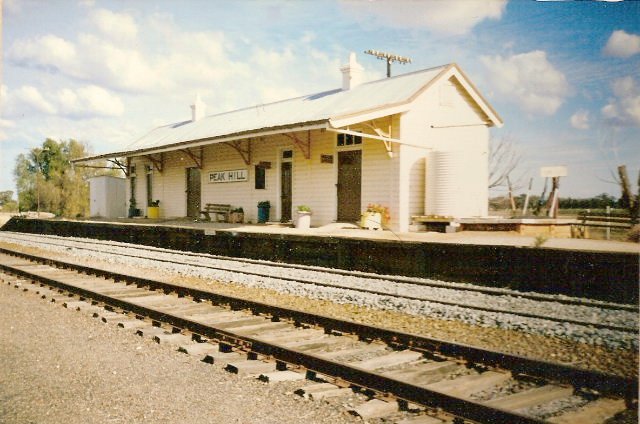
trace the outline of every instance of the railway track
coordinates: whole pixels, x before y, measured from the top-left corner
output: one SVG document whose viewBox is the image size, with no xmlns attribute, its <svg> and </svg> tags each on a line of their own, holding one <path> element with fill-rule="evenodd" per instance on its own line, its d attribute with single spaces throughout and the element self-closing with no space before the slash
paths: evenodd
<svg viewBox="0 0 640 424">
<path fill-rule="evenodd" d="M 432 419 L 436 422 L 468 421 L 483 423 L 600 423 L 613 414 L 637 406 L 638 380 L 448 342 L 293 310 L 152 280 L 4 250 L 0 255 L 0 275 L 6 282 L 28 290 L 35 290 L 57 302 L 61 302 L 72 308 L 92 308 L 104 320 L 165 340 L 180 339 L 184 351 L 202 355 L 206 361 L 223 364 L 228 370 L 247 375 L 258 375 L 267 380 L 298 378 L 303 382 L 300 391 L 313 398 L 336 396 L 355 389 L 370 395 L 371 400 L 355 408 L 355 412 L 366 418 L 382 413 L 392 413 L 399 408 L 422 410 L 422 415 L 414 419 Z"/>
<path fill-rule="evenodd" d="M 508 314 L 565 324 L 571 324 L 600 329 L 636 334 L 638 330 L 637 306 L 531 293 L 523 293 L 505 289 L 491 288 L 406 277 L 383 276 L 375 274 L 234 258 L 186 252 L 180 252 L 180 257 L 176 259 L 176 252 L 165 249 L 128 246 L 124 243 L 64 238 L 52 236 L 38 236 L 36 242 L 33 236 L 16 233 L 2 233 L 2 239 L 17 242 L 32 242 L 51 248 L 66 249 L 71 248 L 96 254 L 107 253 L 127 258 L 156 261 L 160 263 L 193 266 L 204 269 L 260 278 L 270 278 L 313 286 L 353 290 L 358 292 L 407 300 L 431 302 L 446 307 L 455 307 L 496 314 Z M 616 322 L 610 322 L 608 317 L 591 313 L 595 308 L 607 311 L 619 311 L 626 314 Z M 345 277 L 356 278 L 363 283 L 344 284 L 340 280 Z M 464 295 L 455 295 L 456 301 L 448 300 L 452 291 L 463 291 Z M 527 309 L 527 302 L 534 303 L 536 309 L 543 309 L 542 313 Z M 283 275 L 283 269 L 288 271 Z"/>
</svg>

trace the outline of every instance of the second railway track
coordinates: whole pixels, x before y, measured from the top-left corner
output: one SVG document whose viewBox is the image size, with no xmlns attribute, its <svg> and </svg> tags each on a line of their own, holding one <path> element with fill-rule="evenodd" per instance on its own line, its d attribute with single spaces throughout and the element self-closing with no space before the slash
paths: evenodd
<svg viewBox="0 0 640 424">
<path fill-rule="evenodd" d="M 324 287 L 328 289 L 344 289 L 386 298 L 422 302 L 428 302 L 440 311 L 446 311 L 451 307 L 496 314 L 505 314 L 538 320 L 627 333 L 627 340 L 636 344 L 635 335 L 638 331 L 637 306 L 595 301 L 532 293 L 524 293 L 508 290 L 412 278 L 383 276 L 358 272 L 230 258 L 219 257 L 211 255 L 180 252 L 179 258 L 175 251 L 104 241 L 61 238 L 53 236 L 37 236 L 15 233 L 1 233 L 1 238 L 8 242 L 24 243 L 61 250 L 72 249 L 91 255 L 107 253 L 116 257 L 151 261 L 178 266 L 197 267 L 199 274 L 207 270 L 227 273 L 229 279 L 240 275 L 291 282 L 295 284 Z M 345 285 L 345 278 L 349 278 L 350 283 Z"/>
<path fill-rule="evenodd" d="M 0 267 L 11 284 L 22 284 L 15 279 L 24 279 L 24 287 L 33 282 L 66 292 L 57 299 L 72 304 L 79 301 L 73 295 L 93 300 L 112 309 L 148 318 L 201 341 L 211 361 L 225 362 L 228 369 L 243 372 L 270 374 L 277 369 L 303 373 L 317 380 L 308 390 L 319 390 L 318 385 L 327 384 L 337 390 L 354 386 L 385 400 L 399 400 L 401 405 L 412 403 L 423 406 L 431 415 L 442 409 L 445 421 L 456 418 L 478 422 L 533 423 L 550 422 L 601 423 L 602 417 L 637 405 L 638 380 L 507 354 L 278 307 L 156 281 L 17 253 L 11 256 L 6 250 L 0 256 Z M 104 312 L 104 319 L 116 319 L 136 325 L 136 318 L 116 318 Z"/>
</svg>

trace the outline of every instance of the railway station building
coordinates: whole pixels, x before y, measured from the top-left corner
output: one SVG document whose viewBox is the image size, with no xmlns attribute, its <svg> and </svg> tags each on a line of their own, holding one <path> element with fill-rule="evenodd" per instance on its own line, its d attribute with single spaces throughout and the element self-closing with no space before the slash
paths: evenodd
<svg viewBox="0 0 640 424">
<path fill-rule="evenodd" d="M 160 200 L 160 217 L 198 217 L 206 204 L 224 204 L 243 209 L 245 222 L 256 222 L 259 202 L 270 201 L 270 221 L 289 222 L 300 204 L 311 208 L 311 225 L 318 226 L 334 222 L 357 222 L 370 203 L 388 207 L 390 218 L 387 226 L 394 231 L 408 231 L 412 216 L 482 217 L 488 214 L 488 155 L 489 127 L 502 125 L 502 120 L 456 63 L 369 82 L 361 82 L 362 69 L 352 52 L 347 64 L 341 68 L 343 83 L 341 88 L 319 93 L 207 116 L 204 105 L 198 98 L 192 106 L 192 119 L 155 128 L 123 150 L 81 159 L 85 162 L 106 158 L 122 165 L 127 178 L 127 199 L 144 215 L 146 207 Z"/>
</svg>

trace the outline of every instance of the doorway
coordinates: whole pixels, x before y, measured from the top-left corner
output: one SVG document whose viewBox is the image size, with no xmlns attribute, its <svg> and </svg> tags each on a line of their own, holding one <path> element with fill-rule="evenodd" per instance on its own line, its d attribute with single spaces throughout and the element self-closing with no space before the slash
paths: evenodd
<svg viewBox="0 0 640 424">
<path fill-rule="evenodd" d="M 361 205 L 361 174 L 362 154 L 361 150 L 338 151 L 338 167 L 337 190 L 337 220 L 342 221 L 351 222 L 358 221 L 361 213 L 360 209 Z"/>
<path fill-rule="evenodd" d="M 186 201 L 187 203 L 186 208 L 188 217 L 194 218 L 198 218 L 201 210 L 201 184 L 200 169 L 196 167 L 189 168 L 186 168 Z"/>
<path fill-rule="evenodd" d="M 280 177 L 281 185 L 280 189 L 281 199 L 281 222 L 288 222 L 292 220 L 292 165 L 291 161 L 283 161 L 281 164 L 281 179 Z"/>
</svg>

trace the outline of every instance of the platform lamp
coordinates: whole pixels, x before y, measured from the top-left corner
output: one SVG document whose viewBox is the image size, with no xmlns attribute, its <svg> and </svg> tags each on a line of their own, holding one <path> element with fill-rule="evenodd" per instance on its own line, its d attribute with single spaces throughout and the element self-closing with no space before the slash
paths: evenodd
<svg viewBox="0 0 640 424">
<path fill-rule="evenodd" d="M 401 56 L 390 53 L 373 50 L 370 49 L 363 52 L 366 54 L 372 55 L 381 60 L 385 60 L 387 65 L 387 78 L 391 77 L 391 62 L 397 62 L 403 64 L 412 63 L 411 58 Z"/>
</svg>

